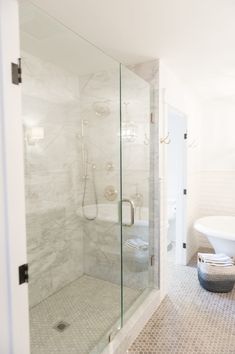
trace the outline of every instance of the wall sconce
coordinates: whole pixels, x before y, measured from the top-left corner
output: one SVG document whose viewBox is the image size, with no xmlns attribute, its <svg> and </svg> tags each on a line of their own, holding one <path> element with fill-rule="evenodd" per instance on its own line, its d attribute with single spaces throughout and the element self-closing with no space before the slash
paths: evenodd
<svg viewBox="0 0 235 354">
<path fill-rule="evenodd" d="M 129 119 L 128 104 L 129 106 L 130 102 L 124 102 L 125 110 L 124 115 L 124 119 L 122 123 L 122 138 L 124 142 L 126 142 L 131 143 L 135 141 L 137 137 L 137 127 L 135 123 Z"/>
<path fill-rule="evenodd" d="M 29 145 L 34 145 L 38 143 L 42 140 L 44 139 L 44 128 L 42 127 L 33 127 L 26 130 L 26 140 Z"/>
<path fill-rule="evenodd" d="M 123 122 L 122 127 L 122 137 L 123 141 L 130 143 L 135 141 L 137 137 L 136 128 L 136 126 L 134 122 Z"/>
</svg>

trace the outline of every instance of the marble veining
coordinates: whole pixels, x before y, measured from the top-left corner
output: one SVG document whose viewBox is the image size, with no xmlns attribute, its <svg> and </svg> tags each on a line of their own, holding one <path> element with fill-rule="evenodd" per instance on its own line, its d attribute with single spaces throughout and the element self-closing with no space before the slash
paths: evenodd
<svg viewBox="0 0 235 354">
<path fill-rule="evenodd" d="M 75 76 L 51 63 L 23 51 L 23 68 L 25 73 L 23 89 L 23 119 L 25 134 L 25 167 L 28 251 L 30 282 L 29 290 L 30 298 L 30 306 L 34 306 L 41 301 L 83 274 L 87 274 L 119 284 L 121 279 L 120 258 L 121 247 L 120 242 L 120 225 L 98 222 L 92 223 L 77 216 L 77 209 L 81 206 L 84 189 L 84 162 L 82 152 L 83 147 L 87 155 L 87 187 L 85 197 L 85 204 L 94 204 L 94 188 L 96 188 L 98 203 L 109 203 L 105 197 L 105 186 L 112 185 L 117 191 L 117 198 L 112 202 L 117 204 L 120 197 L 120 175 L 122 171 L 123 197 L 133 199 L 140 194 L 142 207 L 149 207 L 150 153 L 151 149 L 149 145 L 150 131 L 149 121 L 150 98 L 148 85 L 127 69 L 122 69 L 122 104 L 127 106 L 127 110 L 123 110 L 123 121 L 135 123 L 137 136 L 134 142 L 123 142 L 122 169 L 120 165 L 120 123 L 119 70 L 113 70 L 81 76 Z M 142 254 L 123 248 L 124 256 L 124 282 L 140 290 L 148 286 L 149 276 L 148 264 L 149 260 L 149 251 Z M 133 237 L 139 237 L 153 245 L 147 230 L 136 226 L 131 230 L 123 229 L 123 240 Z M 32 144 L 26 138 L 31 127 L 42 127 L 44 132 L 44 138 Z M 104 104 L 108 114 L 97 114 L 97 101 L 101 109 Z M 113 169 L 107 171 L 106 167 L 111 160 Z"/>
</svg>

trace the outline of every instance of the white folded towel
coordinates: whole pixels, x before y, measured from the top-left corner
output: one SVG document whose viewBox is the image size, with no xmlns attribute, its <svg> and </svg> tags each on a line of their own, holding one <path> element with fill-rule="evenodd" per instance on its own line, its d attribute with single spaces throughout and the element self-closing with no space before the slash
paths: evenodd
<svg viewBox="0 0 235 354">
<path fill-rule="evenodd" d="M 133 239 L 129 239 L 125 241 L 125 245 L 128 247 L 140 250 L 147 250 L 148 248 L 148 243 L 145 241 L 139 238 L 131 238 Z"/>
<path fill-rule="evenodd" d="M 225 254 L 221 253 L 222 254 L 214 254 L 202 253 L 198 253 L 198 259 L 202 262 L 215 266 L 225 267 L 234 266 L 234 260 L 230 257 Z"/>
</svg>

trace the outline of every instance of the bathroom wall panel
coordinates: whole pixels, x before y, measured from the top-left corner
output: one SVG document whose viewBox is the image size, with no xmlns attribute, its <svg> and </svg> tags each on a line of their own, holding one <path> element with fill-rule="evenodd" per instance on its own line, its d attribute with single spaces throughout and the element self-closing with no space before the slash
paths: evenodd
<svg viewBox="0 0 235 354">
<path fill-rule="evenodd" d="M 235 182 L 235 171 L 220 171 L 201 171 L 200 176 L 200 184 L 201 188 L 200 193 L 199 217 L 214 215 L 222 215 L 235 216 Z M 206 237 L 201 234 L 197 233 L 198 238 L 199 246 L 209 246 L 211 247 Z"/>
<path fill-rule="evenodd" d="M 75 214 L 66 212 L 66 209 L 59 208 L 41 213 L 27 214 L 28 251 L 28 259 L 30 267 L 30 283 L 29 290 L 30 306 L 33 306 L 40 302 L 83 274 L 83 253 L 82 230 Z"/>
<path fill-rule="evenodd" d="M 100 221 L 92 221 L 94 222 L 83 221 L 84 231 L 84 269 L 85 273 L 94 277 L 115 283 L 120 285 L 120 271 L 118 265 L 120 262 L 120 255 L 121 249 L 119 233 L 120 233 L 120 227 L 116 222 Z M 125 227 L 124 243 L 123 252 L 128 262 L 125 263 L 125 267 L 128 268 L 128 272 L 123 272 L 123 285 L 139 290 L 146 288 L 148 285 L 148 263 L 145 262 L 145 254 L 141 251 L 131 249 L 125 246 L 125 241 L 135 235 L 141 235 L 143 240 L 148 241 L 148 228 L 143 226 L 135 226 L 132 228 Z"/>
<path fill-rule="evenodd" d="M 109 70 L 95 73 L 91 75 L 80 77 L 81 99 L 81 110 L 82 118 L 85 122 L 84 129 L 84 140 L 88 154 L 89 168 L 88 175 L 91 176 L 92 165 L 95 165 L 94 176 L 97 194 L 98 204 L 117 204 L 120 198 L 120 156 L 117 150 L 117 144 L 120 138 L 120 121 L 116 118 L 120 116 L 119 83 L 117 73 Z M 140 193 L 142 197 L 141 207 L 148 207 L 149 201 L 149 191 L 148 187 L 149 177 L 149 131 L 144 128 L 149 119 L 149 105 L 145 95 L 149 94 L 147 85 L 143 85 L 143 82 L 136 77 L 134 86 L 132 81 L 127 89 L 129 98 L 122 104 L 122 121 L 135 122 L 136 136 L 133 142 L 123 142 L 123 154 L 126 158 L 122 162 L 122 177 L 125 182 L 125 192 L 122 198 L 128 198 L 135 201 L 136 193 Z M 90 221 L 84 220 L 84 270 L 86 274 L 118 284 L 121 280 L 119 267 L 121 254 L 120 233 L 120 224 L 100 220 Z M 137 289 L 146 288 L 148 281 L 148 256 L 145 264 L 138 263 L 135 259 L 142 258 L 142 254 L 134 251 L 130 251 L 124 246 L 123 250 L 125 254 L 129 253 L 128 273 L 123 272 L 123 284 Z M 125 233 L 123 241 L 138 236 L 147 241 L 147 227 L 139 229 L 135 227 Z M 88 182 L 90 186 L 86 198 L 87 204 L 94 204 L 94 196 L 91 177 L 89 177 Z M 116 199 L 108 200 L 105 195 L 105 189 L 111 185 L 117 192 Z M 96 111 L 97 105 L 105 110 L 103 114 Z M 140 207 L 136 207 L 136 215 L 142 212 Z M 108 164 L 112 165 L 109 171 Z M 117 218 L 116 214 L 110 216 Z"/>
<path fill-rule="evenodd" d="M 83 231 L 76 214 L 82 191 L 82 185 L 79 174 L 79 151 L 78 137 L 80 129 L 79 83 L 77 78 L 53 64 L 46 62 L 23 51 L 24 84 L 23 89 L 23 111 L 25 158 L 25 177 L 27 224 L 28 256 L 30 280 L 29 291 L 30 307 L 35 305 L 64 286 L 83 274 Z M 43 129 L 43 135 L 40 140 L 34 137 L 35 129 Z"/>
<path fill-rule="evenodd" d="M 80 77 L 81 97 L 81 109 L 82 119 L 87 120 L 87 126 L 85 126 L 85 140 L 88 148 L 89 160 L 96 165 L 96 179 L 99 203 L 105 203 L 109 202 L 104 196 L 104 190 L 106 186 L 113 185 L 118 191 L 119 187 L 120 161 L 114 137 L 119 140 L 119 122 L 115 117 L 120 115 L 119 98 L 117 91 L 119 87 L 118 78 L 115 71 L 109 71 L 97 73 L 88 76 Z M 143 85 L 139 84 L 137 79 L 137 87 L 129 86 L 129 98 L 127 104 L 127 110 L 123 107 L 123 120 L 136 121 L 136 138 L 134 142 L 127 143 L 123 145 L 123 152 L 127 157 L 124 162 L 123 171 L 128 176 L 127 172 L 129 171 L 130 177 L 127 182 L 129 188 L 127 197 L 131 197 L 138 189 L 138 192 L 144 194 L 144 206 L 148 206 L 148 194 L 143 188 L 144 184 L 142 183 L 145 175 L 147 176 L 149 168 L 147 164 L 149 158 L 148 155 L 149 133 L 145 128 L 145 123 L 149 118 L 149 107 L 143 99 L 146 89 Z M 108 109 L 109 113 L 103 115 L 95 113 L 95 104 L 101 104 Z M 113 165 L 113 169 L 109 171 L 105 168 L 110 161 Z"/>
<path fill-rule="evenodd" d="M 201 138 L 202 150 L 201 161 L 200 180 L 199 203 L 198 207 L 199 217 L 211 215 L 235 215 L 235 153 L 235 143 L 233 131 L 235 126 L 234 122 L 235 106 L 233 97 L 224 97 L 205 101 L 203 105 L 202 135 Z M 207 238 L 197 232 L 199 246 L 209 246 Z"/>
</svg>

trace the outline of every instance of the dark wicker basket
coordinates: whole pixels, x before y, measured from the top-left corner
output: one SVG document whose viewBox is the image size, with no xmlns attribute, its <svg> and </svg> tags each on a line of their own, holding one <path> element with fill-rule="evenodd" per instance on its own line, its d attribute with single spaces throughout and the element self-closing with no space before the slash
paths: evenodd
<svg viewBox="0 0 235 354">
<path fill-rule="evenodd" d="M 201 286 L 206 290 L 211 292 L 220 293 L 226 293 L 232 291 L 235 283 L 233 280 L 208 280 L 208 275 L 205 276 L 205 274 L 201 272 L 200 268 L 198 266 L 198 278 Z"/>
</svg>

